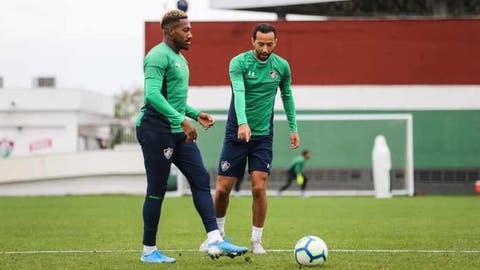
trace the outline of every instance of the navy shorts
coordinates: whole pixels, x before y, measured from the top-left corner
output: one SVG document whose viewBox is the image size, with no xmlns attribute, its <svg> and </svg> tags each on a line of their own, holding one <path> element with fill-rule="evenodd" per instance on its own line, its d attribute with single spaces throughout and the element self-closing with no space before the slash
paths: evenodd
<svg viewBox="0 0 480 270">
<path fill-rule="evenodd" d="M 242 177 L 244 174 L 247 161 L 248 161 L 248 172 L 257 171 L 262 171 L 270 174 L 272 159 L 272 136 L 268 135 L 263 136 L 252 136 L 250 141 L 248 143 L 241 141 L 226 138 L 223 145 L 218 167 L 218 174 L 223 176 L 238 177 Z"/>
</svg>

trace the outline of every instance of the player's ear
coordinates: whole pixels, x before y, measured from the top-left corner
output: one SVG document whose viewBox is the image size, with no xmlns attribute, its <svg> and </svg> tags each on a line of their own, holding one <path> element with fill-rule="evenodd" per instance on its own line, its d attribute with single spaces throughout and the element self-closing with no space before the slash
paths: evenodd
<svg viewBox="0 0 480 270">
<path fill-rule="evenodd" d="M 255 41 L 253 37 L 251 39 L 252 45 L 255 45 Z"/>
<path fill-rule="evenodd" d="M 174 34 L 176 26 L 175 28 L 175 24 L 172 23 L 168 25 L 167 26 L 165 30 L 165 32 L 168 36 L 172 36 Z"/>
<path fill-rule="evenodd" d="M 168 26 L 167 30 L 169 35 L 172 36 L 174 33 L 174 29 L 175 29 L 172 24 Z"/>
</svg>

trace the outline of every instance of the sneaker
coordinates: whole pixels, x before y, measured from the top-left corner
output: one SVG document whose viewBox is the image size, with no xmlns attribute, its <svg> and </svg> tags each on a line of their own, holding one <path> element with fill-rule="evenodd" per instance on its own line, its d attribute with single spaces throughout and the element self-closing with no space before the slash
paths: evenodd
<svg viewBox="0 0 480 270">
<path fill-rule="evenodd" d="M 240 256 L 248 252 L 248 248 L 246 247 L 237 246 L 228 242 L 230 241 L 223 241 L 211 244 L 208 245 L 208 253 L 212 259 L 217 258 L 224 255 L 233 258 L 233 257 Z"/>
<path fill-rule="evenodd" d="M 153 263 L 174 263 L 177 261 L 173 258 L 169 257 L 165 255 L 160 251 L 158 250 L 156 250 L 151 253 L 152 254 L 147 255 L 143 254 L 142 255 L 140 259 L 142 262 Z"/>
<path fill-rule="evenodd" d="M 268 253 L 266 251 L 261 244 L 261 242 L 259 241 L 252 241 L 251 243 L 252 249 L 252 253 L 257 254 L 264 254 Z"/>
</svg>

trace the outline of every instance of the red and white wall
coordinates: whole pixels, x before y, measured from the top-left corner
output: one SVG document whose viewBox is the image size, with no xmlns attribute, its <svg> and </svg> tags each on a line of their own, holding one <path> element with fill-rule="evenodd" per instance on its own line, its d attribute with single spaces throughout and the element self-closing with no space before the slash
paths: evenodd
<svg viewBox="0 0 480 270">
<path fill-rule="evenodd" d="M 293 21 L 271 22 L 278 31 L 278 45 L 275 52 L 289 60 L 293 73 L 293 85 L 417 85 L 422 84 L 437 85 L 441 84 L 458 85 L 480 85 L 480 20 L 468 20 L 394 20 L 382 21 L 378 20 L 364 21 Z M 253 27 L 258 22 L 192 22 L 193 42 L 191 49 L 185 53 L 190 65 L 191 77 L 190 83 L 197 86 L 218 85 L 229 85 L 228 76 L 228 63 L 233 56 L 241 52 L 252 48 L 250 41 Z M 162 39 L 159 22 L 145 22 L 145 53 Z"/>
</svg>

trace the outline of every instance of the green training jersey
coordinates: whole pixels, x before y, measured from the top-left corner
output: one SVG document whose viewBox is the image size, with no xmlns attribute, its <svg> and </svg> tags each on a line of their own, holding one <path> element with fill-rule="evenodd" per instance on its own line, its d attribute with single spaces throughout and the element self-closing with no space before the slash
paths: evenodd
<svg viewBox="0 0 480 270">
<path fill-rule="evenodd" d="M 266 61 L 262 62 L 256 58 L 253 51 L 247 51 L 236 56 L 230 61 L 229 72 L 232 90 L 232 101 L 230 105 L 228 121 L 227 122 L 227 133 L 236 137 L 236 133 L 239 125 L 247 123 L 251 129 L 252 135 L 268 135 L 273 133 L 273 115 L 275 98 L 278 88 L 280 88 L 281 96 L 289 125 L 290 132 L 297 132 L 295 106 L 291 88 L 291 73 L 289 65 L 287 61 L 276 54 L 272 53 Z"/>
<path fill-rule="evenodd" d="M 300 156 L 296 156 L 291 162 L 289 168 L 291 170 L 293 170 L 296 175 L 300 174 L 306 162 L 305 158 L 301 155 Z"/>
<path fill-rule="evenodd" d="M 185 115 L 195 120 L 200 112 L 186 104 L 189 78 L 188 62 L 181 53 L 178 53 L 171 49 L 166 43 L 162 42 L 149 51 L 144 60 L 144 76 L 145 80 L 144 103 L 135 124 L 139 127 L 143 122 L 148 123 L 148 127 L 156 130 L 175 133 L 182 132 L 181 123 L 185 120 Z"/>
</svg>

